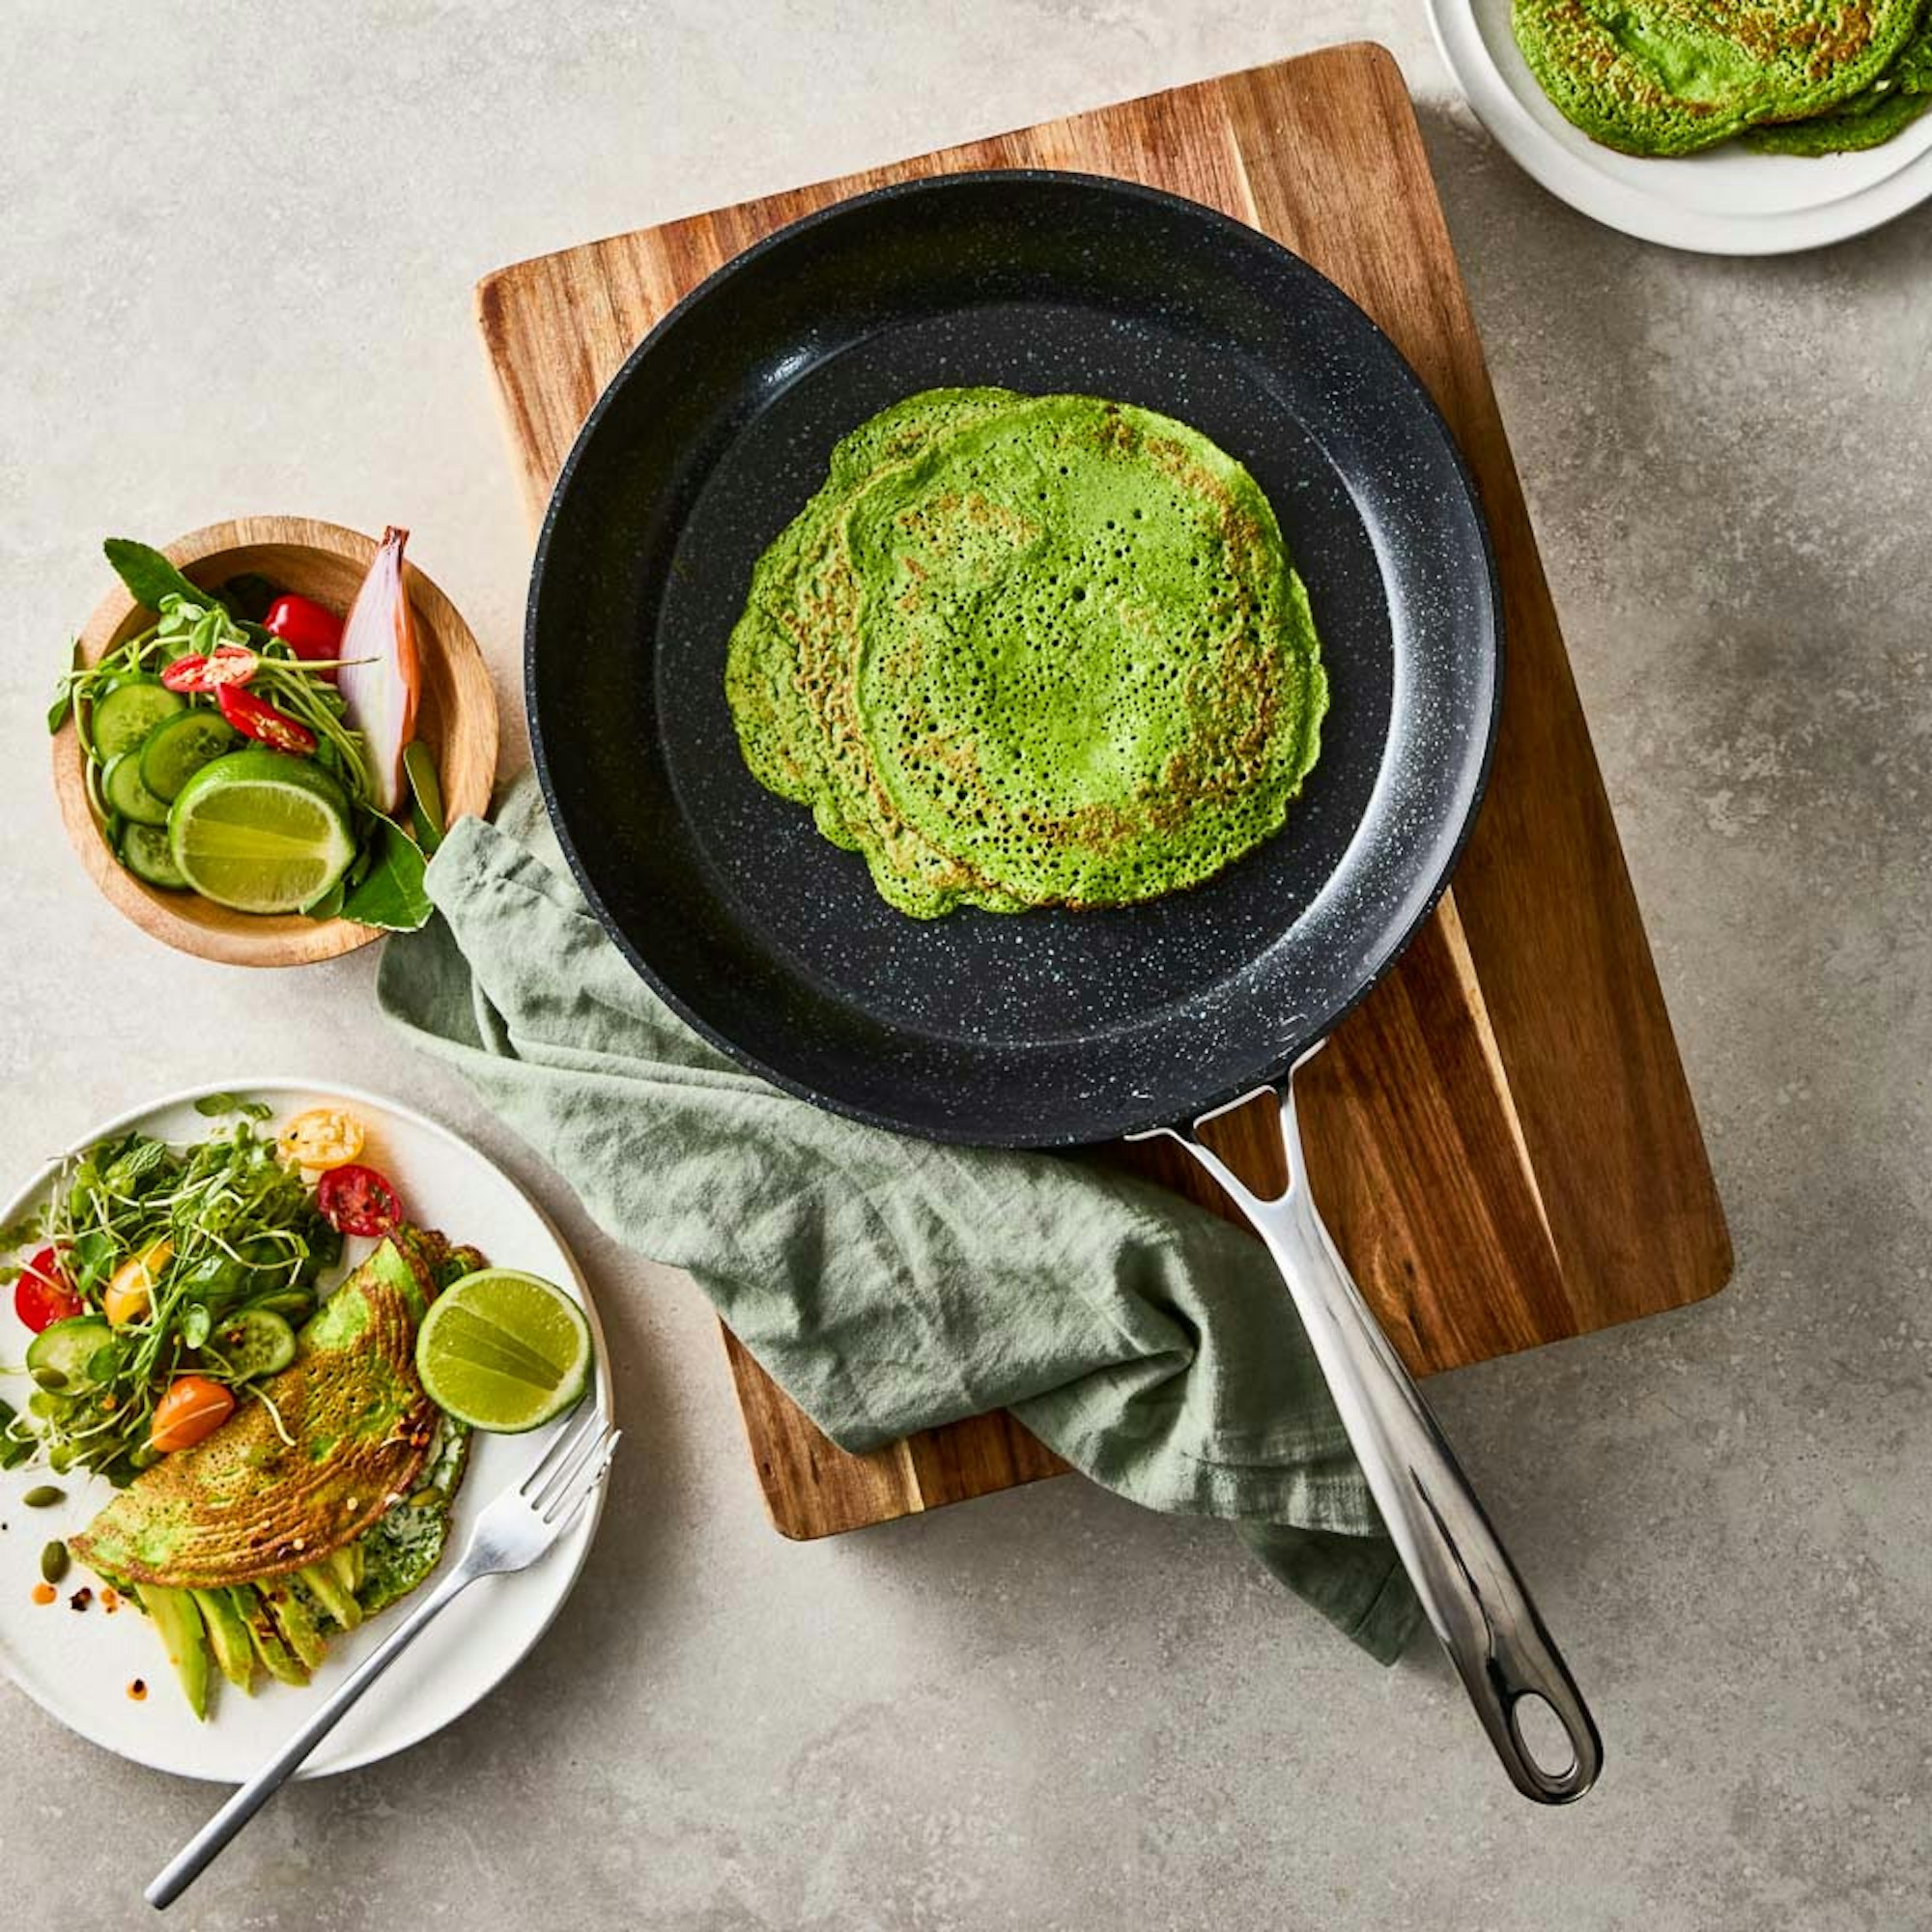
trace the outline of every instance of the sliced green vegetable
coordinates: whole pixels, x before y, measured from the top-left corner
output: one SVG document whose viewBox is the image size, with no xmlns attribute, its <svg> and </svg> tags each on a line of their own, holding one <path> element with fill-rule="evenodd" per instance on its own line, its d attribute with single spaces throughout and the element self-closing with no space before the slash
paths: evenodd
<svg viewBox="0 0 1932 1932">
<path fill-rule="evenodd" d="M 160 683 L 157 677 L 134 676 L 122 679 L 94 698 L 90 707 L 89 733 L 93 753 L 103 762 L 134 750 L 159 723 L 186 709 L 186 699 Z"/>
<path fill-rule="evenodd" d="M 151 793 L 171 803 L 193 774 L 238 744 L 237 734 L 216 712 L 201 707 L 192 707 L 156 724 L 139 747 L 140 778 Z"/>
<path fill-rule="evenodd" d="M 230 1599 L 245 1625 L 258 1657 L 270 1675 L 283 1682 L 299 1687 L 309 1682 L 309 1670 L 288 1646 L 270 1608 L 254 1585 L 239 1585 L 229 1591 Z"/>
<path fill-rule="evenodd" d="M 143 1582 L 135 1585 L 137 1597 L 147 1609 L 161 1635 L 193 1715 L 199 1719 L 205 1719 L 209 1706 L 209 1657 L 201 1613 L 188 1590 Z"/>
<path fill-rule="evenodd" d="M 290 1648 L 310 1672 L 319 1667 L 327 1654 L 327 1643 L 309 1603 L 291 1578 L 286 1577 L 268 1580 L 258 1586 L 278 1629 Z"/>
<path fill-rule="evenodd" d="M 254 1645 L 246 1623 L 235 1605 L 229 1590 L 217 1588 L 206 1589 L 194 1588 L 189 1593 L 201 1614 L 208 1642 L 223 1677 L 244 1691 L 251 1693 L 257 1660 Z"/>
<path fill-rule="evenodd" d="M 90 1380 L 89 1366 L 96 1351 L 113 1339 L 111 1327 L 103 1318 L 94 1315 L 79 1315 L 52 1322 L 32 1340 L 25 1353 L 28 1371 L 56 1370 L 70 1384 Z"/>
<path fill-rule="evenodd" d="M 295 1331 L 280 1315 L 259 1305 L 241 1309 L 221 1321 L 214 1335 L 213 1348 L 236 1379 L 251 1378 L 282 1370 L 294 1360 L 297 1347 Z"/>
<path fill-rule="evenodd" d="M 123 825 L 114 842 L 117 853 L 127 869 L 147 884 L 166 891 L 185 891 L 188 889 L 187 881 L 174 861 L 165 826 L 129 822 Z"/>
<path fill-rule="evenodd" d="M 362 1620 L 362 1611 L 351 1589 L 342 1582 L 330 1561 L 303 1567 L 298 1574 L 302 1584 L 325 1612 L 346 1631 L 355 1629 Z"/>
</svg>

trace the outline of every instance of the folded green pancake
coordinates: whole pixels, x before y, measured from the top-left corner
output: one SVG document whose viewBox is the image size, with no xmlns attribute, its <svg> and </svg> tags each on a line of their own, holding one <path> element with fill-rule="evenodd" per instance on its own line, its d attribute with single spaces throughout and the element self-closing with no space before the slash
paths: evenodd
<svg viewBox="0 0 1932 1932">
<path fill-rule="evenodd" d="M 1803 156 L 1816 156 L 1867 150 L 1885 144 L 1919 119 L 1932 105 L 1932 95 L 1895 89 L 1875 99 L 1839 111 L 1798 122 L 1771 124 L 1747 131 L 1745 143 L 1756 152 Z"/>
<path fill-rule="evenodd" d="M 1760 123 L 1797 121 L 1837 108 L 1879 81 L 1899 58 L 1920 23 L 1925 0 L 1513 0 L 1512 22 L 1516 40 L 1535 78 L 1563 114 L 1594 139 L 1642 156 L 1681 155 L 1703 149 Z"/>
<path fill-rule="evenodd" d="M 838 667 L 850 660 L 859 593 L 844 544 L 844 518 L 855 499 L 881 475 L 913 459 L 943 435 L 1026 398 L 998 388 L 923 391 L 882 412 L 842 440 L 834 451 L 827 482 L 761 557 L 727 653 L 726 691 L 747 765 L 768 789 L 811 808 L 819 832 L 837 845 L 867 853 L 882 895 L 912 916 L 930 917 L 967 896 L 995 910 L 1017 910 L 1015 902 L 910 828 L 873 782 L 845 724 Z"/>
<path fill-rule="evenodd" d="M 1871 149 L 1883 145 L 1932 109 L 1932 8 L 1928 8 L 1921 23 L 1893 65 L 1876 82 L 1833 111 L 1803 121 L 1769 124 L 1751 129 L 1745 137 L 1747 145 L 1758 152 L 1811 156 Z"/>
<path fill-rule="evenodd" d="M 1033 398 L 984 390 L 928 392 L 898 404 L 840 444 L 828 484 L 762 558 L 732 645 L 726 686 L 749 767 L 769 788 L 811 806 L 821 833 L 865 854 L 882 896 L 918 917 L 971 904 L 990 910 L 1127 903 L 1199 883 L 1276 831 L 1316 754 L 1326 689 L 1308 604 L 1265 497 L 1243 468 L 1187 426 L 1151 412 L 1080 395 Z"/>
<path fill-rule="evenodd" d="M 163 1457 L 116 1497 L 70 1543 L 75 1555 L 104 1575 L 131 1583 L 217 1588 L 288 1574 L 355 1541 L 417 1490 L 441 1416 L 415 1378 L 414 1334 L 427 1301 L 426 1263 L 408 1243 L 391 1238 L 333 1293 L 300 1333 L 295 1361 L 263 1385 L 268 1402 L 250 1401 L 200 1442 Z"/>
</svg>

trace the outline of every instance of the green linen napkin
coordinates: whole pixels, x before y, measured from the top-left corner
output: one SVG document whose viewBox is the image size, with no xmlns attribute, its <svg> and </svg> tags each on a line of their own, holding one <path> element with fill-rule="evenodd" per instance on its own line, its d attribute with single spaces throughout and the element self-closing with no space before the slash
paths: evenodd
<svg viewBox="0 0 1932 1932">
<path fill-rule="evenodd" d="M 606 937 L 562 866 L 533 783 L 515 787 L 494 825 L 472 817 L 455 825 L 427 872 L 440 920 L 387 945 L 378 981 L 384 1011 L 416 1045 L 452 1065 L 572 1185 L 596 1222 L 626 1246 L 689 1272 L 751 1352 L 836 1444 L 864 1452 L 909 1433 L 1003 1406 L 1088 1477 L 1149 1508 L 1227 1519 L 1275 1575 L 1379 1661 L 1394 1661 L 1419 1614 L 1287 1294 L 1258 1241 L 1168 1192 L 1080 1158 L 924 1144 L 825 1113 L 756 1079 L 697 1037 L 659 1001 Z"/>
</svg>

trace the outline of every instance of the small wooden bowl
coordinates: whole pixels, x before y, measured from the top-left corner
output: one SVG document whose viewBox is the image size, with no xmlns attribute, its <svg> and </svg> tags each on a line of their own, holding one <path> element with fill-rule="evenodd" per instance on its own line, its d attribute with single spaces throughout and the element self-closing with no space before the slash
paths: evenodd
<svg viewBox="0 0 1932 1932">
<path fill-rule="evenodd" d="M 185 952 L 225 963 L 268 967 L 309 963 L 342 955 L 381 936 L 379 930 L 344 920 L 315 921 L 300 915 L 252 915 L 226 909 L 191 893 L 156 890 L 128 873 L 111 851 L 87 798 L 84 753 L 71 719 L 53 738 L 53 777 L 67 833 L 94 880 L 111 903 L 144 931 Z M 495 695 L 475 637 L 442 592 L 412 564 L 405 564 L 423 676 L 415 730 L 436 755 L 447 820 L 488 810 L 496 767 L 499 724 Z M 379 548 L 374 538 L 341 526 L 294 517 L 254 517 L 210 526 L 167 545 L 165 554 L 193 582 L 214 588 L 238 574 L 252 572 L 345 615 Z M 81 656 L 90 664 L 156 620 L 119 585 L 96 609 L 80 639 Z"/>
</svg>

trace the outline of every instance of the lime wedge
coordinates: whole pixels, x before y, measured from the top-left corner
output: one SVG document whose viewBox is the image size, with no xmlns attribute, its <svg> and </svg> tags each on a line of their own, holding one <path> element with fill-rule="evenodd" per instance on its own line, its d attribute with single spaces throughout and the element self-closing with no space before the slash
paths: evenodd
<svg viewBox="0 0 1932 1932">
<path fill-rule="evenodd" d="M 309 760 L 263 748 L 255 748 L 213 758 L 185 781 L 168 812 L 170 853 L 187 884 L 207 898 L 238 911 L 265 914 L 296 912 L 327 892 L 349 869 L 356 851 L 349 801 L 341 785 Z"/>
<path fill-rule="evenodd" d="M 414 1364 L 425 1390 L 443 1410 L 473 1428 L 513 1435 L 534 1429 L 578 1404 L 587 1388 L 592 1356 L 589 1329 L 575 1300 L 539 1276 L 492 1267 L 462 1278 L 438 1295 L 417 1333 Z"/>
</svg>

